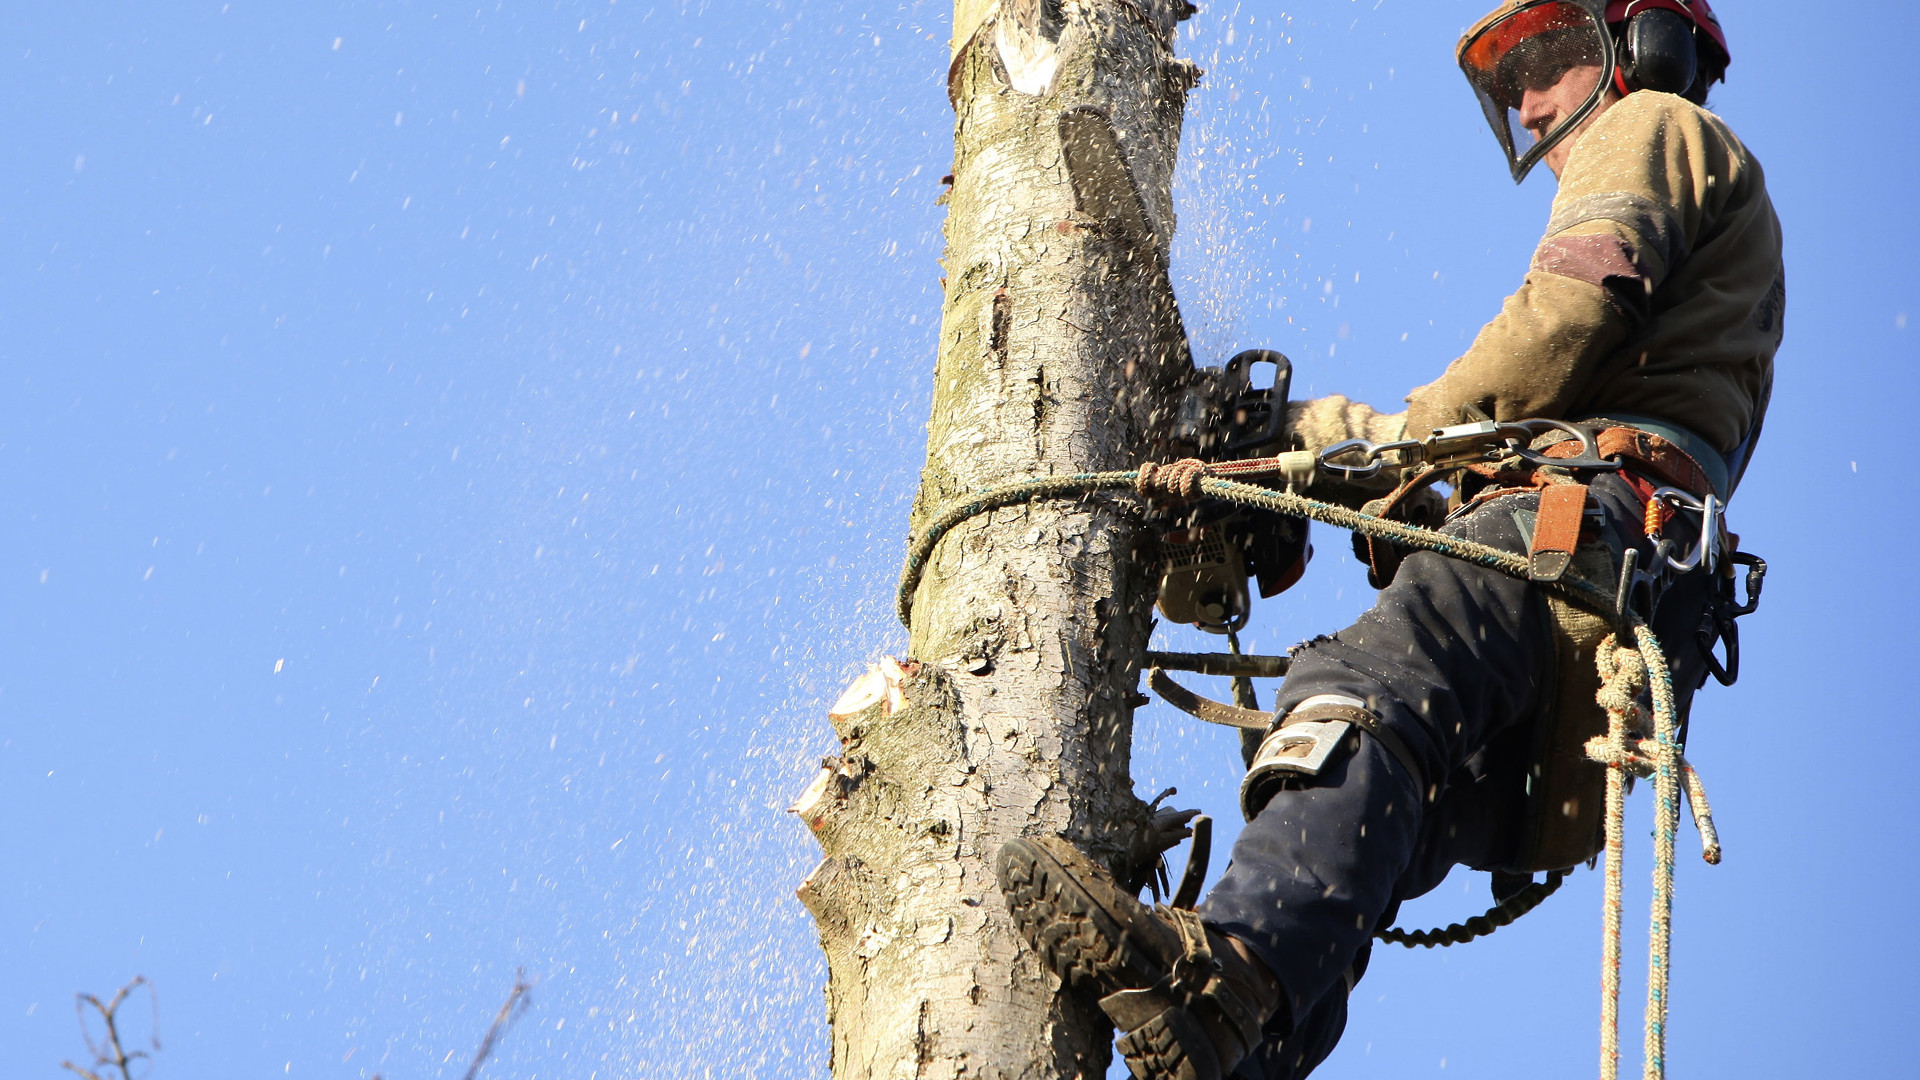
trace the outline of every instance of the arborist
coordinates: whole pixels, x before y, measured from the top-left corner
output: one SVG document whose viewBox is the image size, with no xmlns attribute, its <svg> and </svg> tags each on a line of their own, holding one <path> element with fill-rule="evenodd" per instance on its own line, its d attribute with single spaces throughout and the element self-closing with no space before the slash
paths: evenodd
<svg viewBox="0 0 1920 1080">
<path fill-rule="evenodd" d="M 1560 185 L 1523 285 L 1439 378 L 1410 392 L 1405 412 L 1389 416 L 1335 395 L 1289 407 L 1295 445 L 1342 449 L 1335 494 L 1387 480 L 1368 508 L 1383 517 L 1429 517 L 1444 533 L 1525 555 L 1537 581 L 1572 573 L 1612 581 L 1660 635 L 1682 704 L 1710 673 L 1727 674 L 1712 650 L 1728 620 L 1729 545 L 1719 513 L 1743 474 L 1767 405 L 1785 301 L 1780 232 L 1757 161 L 1704 101 L 1730 60 L 1723 31 L 1706 0 L 1509 0 L 1464 33 L 1456 52 L 1517 183 L 1543 161 Z M 1495 872 L 1495 896 L 1591 859 L 1598 850 L 1602 768 L 1580 757 L 1579 744 L 1601 725 L 1592 656 L 1604 622 L 1517 578 L 1438 553 L 1365 545 L 1378 603 L 1348 629 L 1299 645 L 1241 792 L 1247 824 L 1218 883 L 1198 909 L 1150 908 L 1062 838 L 1012 840 L 999 854 L 999 881 L 1016 924 L 1072 989 L 1099 997 L 1132 1073 L 1143 1080 L 1304 1077 L 1335 1047 L 1375 932 L 1391 925 L 1400 903 L 1433 889 L 1455 864 Z M 1497 461 L 1447 456 L 1464 433 L 1523 430 L 1526 453 Z M 1425 467 L 1382 470 L 1383 459 Z"/>
</svg>

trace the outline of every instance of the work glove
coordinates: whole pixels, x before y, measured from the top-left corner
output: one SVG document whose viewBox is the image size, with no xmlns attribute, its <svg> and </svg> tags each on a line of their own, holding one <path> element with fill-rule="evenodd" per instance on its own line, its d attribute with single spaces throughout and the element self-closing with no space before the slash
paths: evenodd
<svg viewBox="0 0 1920 1080">
<path fill-rule="evenodd" d="M 1377 443 L 1394 441 L 1403 437 L 1407 413 L 1384 414 L 1363 403 L 1353 401 L 1342 395 L 1337 394 L 1303 401 L 1288 401 L 1288 430 L 1303 449 L 1319 449 L 1341 441 L 1358 438 Z"/>
<path fill-rule="evenodd" d="M 1367 405 L 1337 394 L 1308 400 L 1288 402 L 1288 430 L 1297 449 L 1318 450 L 1349 439 L 1364 439 L 1374 443 L 1384 443 L 1402 439 L 1407 413 L 1384 414 Z M 1323 473 L 1316 476 L 1310 485 L 1309 495 L 1356 509 L 1396 486 L 1396 477 L 1390 473 L 1359 480 L 1336 479 Z"/>
</svg>

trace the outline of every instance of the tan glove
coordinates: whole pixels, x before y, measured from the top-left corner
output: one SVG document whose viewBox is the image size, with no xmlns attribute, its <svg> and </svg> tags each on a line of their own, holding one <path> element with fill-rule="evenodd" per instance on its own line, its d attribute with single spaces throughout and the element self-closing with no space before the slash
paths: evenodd
<svg viewBox="0 0 1920 1080">
<path fill-rule="evenodd" d="M 1384 414 L 1363 403 L 1353 401 L 1340 394 L 1288 403 L 1289 434 L 1299 448 L 1316 450 L 1350 439 L 1364 439 L 1377 444 L 1399 440 L 1405 428 L 1406 413 Z M 1335 480 L 1324 475 L 1317 476 L 1311 485 L 1315 496 L 1356 508 L 1375 496 L 1396 486 L 1395 478 L 1384 474 L 1379 478 L 1367 480 Z"/>
<path fill-rule="evenodd" d="M 1405 427 L 1406 413 L 1384 414 L 1367 405 L 1336 394 L 1305 401 L 1289 401 L 1288 406 L 1289 430 L 1301 448 L 1316 450 L 1344 440 L 1358 438 L 1381 444 L 1400 439 Z"/>
</svg>

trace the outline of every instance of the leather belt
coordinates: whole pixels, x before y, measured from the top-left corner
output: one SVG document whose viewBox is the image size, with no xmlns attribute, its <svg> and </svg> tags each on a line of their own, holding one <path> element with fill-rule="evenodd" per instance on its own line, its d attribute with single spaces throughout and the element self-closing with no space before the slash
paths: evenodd
<svg viewBox="0 0 1920 1080">
<path fill-rule="evenodd" d="M 1599 454 L 1602 458 L 1622 457 L 1644 472 L 1668 485 L 1680 488 L 1696 496 L 1714 494 L 1723 498 L 1722 489 L 1695 458 L 1670 441 L 1649 431 L 1633 427 L 1615 426 L 1602 429 L 1596 437 Z M 1550 445 L 1539 452 L 1552 458 L 1576 457 L 1582 449 L 1578 440 L 1569 439 Z"/>
</svg>

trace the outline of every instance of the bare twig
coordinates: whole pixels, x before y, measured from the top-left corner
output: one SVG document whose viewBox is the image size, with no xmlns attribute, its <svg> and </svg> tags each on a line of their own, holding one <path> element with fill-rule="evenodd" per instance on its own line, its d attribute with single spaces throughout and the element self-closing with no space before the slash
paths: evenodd
<svg viewBox="0 0 1920 1080">
<path fill-rule="evenodd" d="M 523 968 L 516 972 L 515 983 L 488 1030 L 463 1080 L 475 1080 L 487 1059 L 492 1055 L 498 1040 L 529 1006 L 531 985 L 526 979 Z"/>
<path fill-rule="evenodd" d="M 115 1073 L 94 1071 L 101 1069 L 117 1070 L 118 1080 L 133 1080 L 132 1064 L 143 1059 L 151 1060 L 152 1055 L 144 1050 L 126 1051 L 119 1027 L 118 1011 L 135 989 L 145 988 L 153 1009 L 153 1033 L 150 1039 L 151 1050 L 159 1050 L 157 997 L 150 982 L 142 976 L 136 976 L 105 1003 L 93 994 L 76 994 L 76 1012 L 89 1053 L 93 1055 L 92 1069 L 63 1060 L 62 1067 L 85 1080 L 115 1080 Z M 463 1080 L 475 1080 L 501 1039 L 531 1004 L 530 995 L 532 986 L 522 968 L 516 972 L 514 985 L 486 1033 Z M 96 1042 L 87 1021 L 89 1007 L 101 1016 L 105 1030 L 102 1038 Z"/>
<path fill-rule="evenodd" d="M 103 1003 L 94 995 L 85 993 L 76 994 L 76 1013 L 94 1068 L 111 1067 L 119 1070 L 120 1080 L 133 1080 L 131 1068 L 134 1061 L 152 1058 L 146 1051 L 136 1050 L 129 1053 L 124 1047 L 118 1024 L 118 1011 L 135 989 L 145 987 L 153 1012 L 153 1032 L 150 1038 L 151 1049 L 159 1050 L 157 997 L 150 982 L 142 976 L 137 976 L 121 987 L 109 1002 Z M 105 1033 L 101 1041 L 95 1042 L 87 1022 L 87 1010 L 89 1006 L 99 1013 L 104 1023 Z M 91 1069 L 81 1067 L 69 1061 L 62 1061 L 63 1067 L 87 1080 L 109 1080 Z"/>
</svg>

